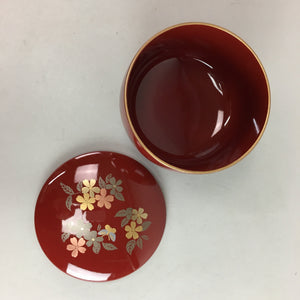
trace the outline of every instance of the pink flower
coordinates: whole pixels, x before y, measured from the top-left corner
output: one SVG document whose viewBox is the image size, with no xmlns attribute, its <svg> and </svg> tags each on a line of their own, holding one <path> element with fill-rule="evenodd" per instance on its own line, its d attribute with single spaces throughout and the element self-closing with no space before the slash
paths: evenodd
<svg viewBox="0 0 300 300">
<path fill-rule="evenodd" d="M 74 237 L 70 239 L 71 244 L 69 244 L 67 245 L 67 249 L 68 251 L 72 251 L 71 256 L 75 258 L 78 256 L 78 252 L 83 253 L 85 253 L 86 249 L 87 248 L 83 247 L 85 244 L 85 240 L 82 238 L 81 238 L 77 241 L 76 237 Z"/>
<path fill-rule="evenodd" d="M 112 203 L 114 199 L 115 198 L 111 195 L 106 196 L 107 192 L 106 189 L 102 188 L 100 191 L 100 195 L 96 195 L 95 198 L 98 202 L 97 204 L 101 209 L 104 205 L 106 209 L 110 209 L 111 207 L 111 201 Z"/>
</svg>

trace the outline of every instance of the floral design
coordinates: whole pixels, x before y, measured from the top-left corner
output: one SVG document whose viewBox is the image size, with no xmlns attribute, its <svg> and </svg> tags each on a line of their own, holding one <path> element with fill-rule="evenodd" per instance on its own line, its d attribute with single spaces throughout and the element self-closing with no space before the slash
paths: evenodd
<svg viewBox="0 0 300 300">
<path fill-rule="evenodd" d="M 120 185 L 122 184 L 122 180 L 116 180 L 116 178 L 111 175 L 113 174 L 108 174 L 105 179 L 105 182 L 101 176 L 99 178 L 99 184 L 100 188 L 104 188 L 110 192 L 110 195 L 112 195 L 118 200 L 123 201 L 125 200 L 123 194 L 122 195 L 123 187 Z"/>
<path fill-rule="evenodd" d="M 136 240 L 139 236 L 138 232 L 144 231 L 143 230 L 142 226 L 137 226 L 136 228 L 136 222 L 132 221 L 130 224 L 130 226 L 128 225 L 125 226 L 125 231 L 127 231 L 126 236 L 127 239 L 131 239 L 132 238 Z"/>
<path fill-rule="evenodd" d="M 108 236 L 108 240 L 110 240 L 115 241 L 116 239 L 116 229 L 111 227 L 110 225 L 105 225 L 105 229 L 102 230 L 98 233 L 103 236 Z"/>
<path fill-rule="evenodd" d="M 71 252 L 71 257 L 77 258 L 79 253 L 85 254 L 87 249 L 91 249 L 97 255 L 103 247 L 107 251 L 118 250 L 115 245 L 117 229 L 107 223 L 102 230 L 99 223 L 96 230 L 91 223 L 87 219 L 88 211 L 92 211 L 96 208 L 104 209 L 111 209 L 115 199 L 121 201 L 125 201 L 123 194 L 122 180 L 118 180 L 110 174 L 105 177 L 98 177 L 98 183 L 96 179 L 85 179 L 77 183 L 75 192 L 70 186 L 60 183 L 62 190 L 67 194 L 66 205 L 67 209 L 71 211 L 74 206 L 75 208 L 74 216 L 62 221 L 62 233 L 61 238 L 63 242 L 70 241 L 65 248 Z M 122 217 L 120 226 L 124 229 L 123 233 L 127 239 L 126 250 L 130 256 L 136 246 L 143 250 L 143 243 L 150 238 L 144 233 L 152 223 L 148 220 L 148 213 L 144 211 L 144 208 L 139 207 L 137 208 L 128 208 L 120 210 L 116 213 L 115 217 Z M 76 202 L 72 203 L 75 197 Z"/>
<path fill-rule="evenodd" d="M 142 232 L 146 231 L 152 223 L 149 221 L 145 221 L 142 219 L 147 219 L 148 215 L 149 214 L 145 213 L 143 208 L 134 209 L 130 208 L 120 210 L 116 213 L 115 217 L 124 217 L 121 222 L 121 227 L 125 227 L 124 229 L 126 233 L 125 234 L 126 238 L 129 240 L 126 245 L 127 252 L 131 255 L 136 245 L 141 249 L 143 248 L 143 240 L 147 240 L 150 238 L 146 235 L 142 234 Z M 129 223 L 130 221 L 130 225 L 126 225 Z M 137 225 L 138 222 L 138 227 Z"/>
<path fill-rule="evenodd" d="M 99 202 L 97 202 L 98 207 L 102 208 L 104 205 L 106 209 L 110 209 L 111 207 L 111 202 L 115 201 L 114 200 L 114 197 L 111 195 L 107 195 L 107 190 L 103 188 L 100 191 L 100 195 L 96 195 L 95 199 Z"/>
<path fill-rule="evenodd" d="M 86 252 L 86 248 L 82 246 L 86 245 L 85 244 L 85 240 L 82 238 L 81 237 L 78 241 L 76 238 L 77 237 L 74 237 L 70 239 L 71 244 L 68 244 L 66 248 L 68 251 L 72 251 L 71 256 L 75 258 L 77 257 L 79 252 L 81 253 L 85 253 Z"/>
<path fill-rule="evenodd" d="M 87 194 L 83 194 L 83 197 L 79 195 L 79 196 L 76 197 L 76 201 L 80 203 L 81 203 L 80 208 L 82 210 L 86 210 L 88 208 L 90 211 L 94 209 L 94 207 L 93 203 L 95 203 L 95 198 L 90 198 L 90 195 L 86 193 Z"/>
<path fill-rule="evenodd" d="M 90 246 L 97 244 L 95 243 L 99 243 L 103 241 L 103 237 L 101 236 L 96 235 L 98 234 L 97 231 L 91 231 L 89 232 L 84 235 L 84 237 L 87 241 L 86 243 L 87 247 L 92 247 Z"/>
<path fill-rule="evenodd" d="M 84 187 L 82 187 L 82 193 L 85 194 L 89 193 L 92 198 L 94 197 L 94 193 L 98 193 L 100 192 L 100 188 L 95 186 L 96 182 L 96 180 L 94 179 L 88 180 L 86 179 L 82 181 Z"/>
<path fill-rule="evenodd" d="M 114 242 L 116 239 L 116 229 L 107 224 L 104 231 L 97 232 L 96 230 L 88 231 L 77 241 L 76 237 L 71 237 L 70 240 L 71 244 L 67 244 L 67 250 L 72 251 L 71 256 L 75 258 L 78 256 L 78 252 L 84 253 L 86 252 L 85 244 L 88 248 L 92 246 L 92 251 L 97 255 L 100 251 L 102 246 L 105 250 L 110 251 L 116 250 L 118 248 L 114 244 L 110 243 L 104 242 L 104 237 L 108 235 L 108 241 L 112 240 Z M 63 242 L 64 242 L 70 237 L 71 233 L 69 232 L 63 232 L 61 237 Z M 74 223 L 74 215 L 73 217 L 61 222 L 67 222 L 68 225 L 68 220 L 72 219 Z M 101 225 L 98 225 L 97 230 L 101 230 Z M 79 230 L 80 234 L 75 235 L 78 237 L 82 234 Z M 63 224 L 63 230 L 66 228 Z M 83 222 L 80 219 L 79 222 Z M 77 234 L 73 232 L 72 234 Z M 67 223 L 62 223 L 65 224 Z"/>
<path fill-rule="evenodd" d="M 112 177 L 108 179 L 109 183 L 106 186 L 106 188 L 110 190 L 111 195 L 115 195 L 116 193 L 124 191 L 123 190 L 123 189 L 120 185 L 122 184 L 122 180 L 115 181 L 117 180 L 113 177 Z"/>
<path fill-rule="evenodd" d="M 139 210 L 133 209 L 132 212 L 132 216 L 131 218 L 132 220 L 137 222 L 137 224 L 142 224 L 143 220 L 141 219 L 147 219 L 148 215 L 147 213 L 144 213 L 144 209 L 142 208 L 137 209 Z"/>
<path fill-rule="evenodd" d="M 78 195 L 75 200 L 81 204 L 79 209 L 86 210 L 92 210 L 95 208 L 93 204 L 97 201 L 97 206 L 101 208 L 105 207 L 106 209 L 110 209 L 112 205 L 111 203 L 116 199 L 120 201 L 125 201 L 124 197 L 122 193 L 123 189 L 122 185 L 122 180 L 118 180 L 110 174 L 105 177 L 105 181 L 101 176 L 98 179 L 98 186 L 96 186 L 96 179 L 85 179 L 77 183 L 76 188 L 79 193 L 75 193 L 73 189 L 69 186 L 61 182 L 60 185 L 63 191 L 68 195 L 66 201 L 66 205 L 67 209 L 71 211 L 73 206 L 79 205 L 73 203 L 73 196 Z M 107 194 L 109 190 L 109 196 Z"/>
<path fill-rule="evenodd" d="M 102 247 L 107 251 L 113 251 L 118 249 L 112 242 L 116 242 L 116 234 L 117 230 L 108 224 L 105 225 L 105 229 L 101 230 L 101 226 L 99 223 L 96 230 L 92 230 L 93 225 L 86 219 L 87 211 L 91 211 L 95 209 L 95 207 L 110 209 L 115 198 L 124 202 L 124 196 L 119 191 L 112 196 L 111 189 L 109 196 L 107 186 L 111 180 L 112 183 L 116 179 L 110 180 L 113 178 L 111 174 L 106 176 L 105 181 L 100 176 L 98 182 L 100 187 L 96 186 L 96 179 L 87 180 L 87 179 L 77 183 L 76 190 L 80 193 L 75 193 L 73 189 L 63 183 L 59 183 L 62 189 L 67 195 L 66 204 L 67 209 L 71 211 L 73 206 L 78 207 L 76 208 L 73 216 L 65 220 L 62 220 L 62 233 L 61 238 L 64 243 L 69 239 L 69 243 L 66 250 L 71 251 L 71 256 L 75 258 L 77 257 L 79 253 L 86 253 L 87 247 L 92 249 L 95 254 L 99 254 Z M 76 196 L 76 202 L 73 204 L 73 197 Z M 119 179 L 118 184 L 122 183 Z M 118 188 L 121 192 L 123 189 Z"/>
</svg>

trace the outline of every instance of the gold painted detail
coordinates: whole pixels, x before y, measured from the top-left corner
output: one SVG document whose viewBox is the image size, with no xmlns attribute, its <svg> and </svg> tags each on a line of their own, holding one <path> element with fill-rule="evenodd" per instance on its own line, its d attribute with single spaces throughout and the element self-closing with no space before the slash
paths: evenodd
<svg viewBox="0 0 300 300">
<path fill-rule="evenodd" d="M 124 227 L 125 235 L 128 240 L 129 240 L 126 245 L 126 251 L 131 255 L 133 251 L 136 246 L 141 249 L 143 248 L 143 240 L 147 240 L 150 238 L 146 235 L 142 234 L 142 232 L 146 231 L 152 223 L 149 221 L 145 221 L 148 217 L 148 215 L 143 208 L 136 209 L 128 208 L 120 210 L 116 213 L 115 217 L 123 217 L 121 223 L 121 227 Z"/>
<path fill-rule="evenodd" d="M 108 251 L 118 250 L 114 244 L 109 241 L 115 242 L 116 238 L 116 228 L 112 228 L 110 225 L 106 224 L 104 229 L 100 230 L 101 228 L 100 223 L 97 227 L 98 232 L 95 230 L 90 231 L 90 230 L 86 231 L 83 235 L 80 232 L 80 227 L 78 233 L 74 236 L 70 238 L 70 244 L 67 245 L 66 248 L 68 251 L 72 251 L 71 254 L 72 257 L 76 258 L 80 252 L 83 254 L 88 250 L 84 246 L 88 247 L 92 247 L 92 251 L 96 254 L 100 253 L 101 247 Z M 66 242 L 69 238 L 71 234 L 68 232 L 63 232 L 61 236 L 63 242 Z M 76 223 L 75 219 L 71 222 Z M 107 241 L 104 241 L 106 237 Z M 88 224 L 92 226 L 89 222 Z"/>
<path fill-rule="evenodd" d="M 116 199 L 120 201 L 125 201 L 124 197 L 122 193 L 123 189 L 122 184 L 122 180 L 118 180 L 109 173 L 105 178 L 105 180 L 100 176 L 98 180 L 98 187 L 96 184 L 96 179 L 85 179 L 81 182 L 78 182 L 76 188 L 79 193 L 75 193 L 73 189 L 69 186 L 64 184 L 65 183 L 60 183 L 62 190 L 68 195 L 66 201 L 66 207 L 71 211 L 71 206 L 78 206 L 78 203 L 80 203 L 80 209 L 84 211 L 87 210 L 91 211 L 95 208 L 94 204 L 101 208 L 105 207 L 106 209 L 110 209 L 112 206 L 112 202 Z M 73 196 L 76 196 L 76 201 L 77 203 L 73 203 Z"/>
<path fill-rule="evenodd" d="M 70 186 L 60 183 L 61 188 L 67 195 L 66 204 L 66 208 L 72 212 L 72 207 L 76 209 L 73 216 L 62 221 L 62 233 L 61 238 L 64 243 L 69 239 L 69 243 L 66 247 L 67 251 L 71 251 L 71 256 L 75 258 L 78 257 L 79 253 L 84 254 L 89 246 L 95 254 L 98 254 L 102 248 L 108 251 L 116 250 L 117 248 L 112 242 L 116 242 L 116 228 L 114 228 L 108 224 L 106 224 L 103 230 L 100 223 L 97 227 L 97 230 L 92 230 L 92 225 L 86 218 L 86 212 L 94 210 L 98 206 L 99 208 L 110 209 L 114 200 L 125 201 L 123 194 L 122 180 L 118 180 L 110 174 L 105 177 L 105 181 L 101 176 L 98 179 L 98 186 L 96 179 L 85 179 L 81 182 L 77 183 L 76 187 L 77 193 Z M 73 197 L 77 201 L 73 203 Z"/>
<path fill-rule="evenodd" d="M 91 197 L 90 198 L 90 194 L 86 193 L 82 196 L 80 195 L 76 197 L 76 201 L 80 203 L 81 203 L 80 208 L 83 211 L 87 209 L 91 211 L 92 209 L 93 211 L 94 207 L 93 203 L 95 203 L 95 198 Z"/>
</svg>

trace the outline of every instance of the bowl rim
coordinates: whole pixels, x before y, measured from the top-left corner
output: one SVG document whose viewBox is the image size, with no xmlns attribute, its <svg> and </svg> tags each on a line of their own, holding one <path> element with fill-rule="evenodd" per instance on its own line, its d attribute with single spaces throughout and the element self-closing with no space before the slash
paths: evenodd
<svg viewBox="0 0 300 300">
<path fill-rule="evenodd" d="M 266 128 L 269 119 L 271 102 L 270 89 L 270 85 L 267 76 L 266 72 L 260 60 L 257 55 L 251 47 L 241 38 L 234 33 L 229 30 L 217 25 L 209 23 L 203 22 L 184 22 L 166 28 L 160 31 L 147 40 L 139 49 L 132 60 L 129 67 L 125 78 L 124 85 L 124 100 L 125 112 L 127 120 L 129 124 L 130 129 L 138 143 L 149 156 L 161 165 L 165 167 L 182 173 L 195 174 L 205 174 L 217 172 L 228 168 L 234 165 L 240 161 L 248 155 L 254 148 L 260 140 Z M 229 34 L 233 37 L 239 41 L 251 52 L 258 63 L 263 73 L 267 89 L 268 98 L 267 101 L 267 111 L 264 124 L 259 134 L 254 142 L 248 150 L 241 156 L 229 164 L 222 167 L 210 170 L 203 171 L 199 170 L 191 170 L 183 168 L 178 167 L 169 163 L 165 161 L 160 158 L 155 154 L 146 146 L 137 133 L 134 127 L 129 113 L 128 104 L 127 94 L 128 84 L 129 78 L 134 65 L 137 59 L 143 50 L 155 39 L 159 36 L 166 32 L 179 27 L 189 26 L 192 25 L 198 25 L 205 26 L 217 29 Z"/>
</svg>

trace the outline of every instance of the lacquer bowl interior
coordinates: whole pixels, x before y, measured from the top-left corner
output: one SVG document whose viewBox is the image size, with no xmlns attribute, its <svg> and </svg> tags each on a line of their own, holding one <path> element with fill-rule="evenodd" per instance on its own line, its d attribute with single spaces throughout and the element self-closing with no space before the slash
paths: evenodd
<svg viewBox="0 0 300 300">
<path fill-rule="evenodd" d="M 158 164 L 178 171 L 202 173 L 211 172 L 225 168 L 237 162 L 249 153 L 259 140 L 265 128 L 269 114 L 270 102 L 270 95 L 268 81 L 264 70 L 258 58 L 250 47 L 238 37 L 229 31 L 213 25 L 198 23 L 190 23 L 174 26 L 161 32 L 149 40 L 139 51 L 133 60 L 126 77 L 124 92 L 125 111 L 128 124 L 127 128 L 140 149 L 149 158 Z"/>
</svg>

